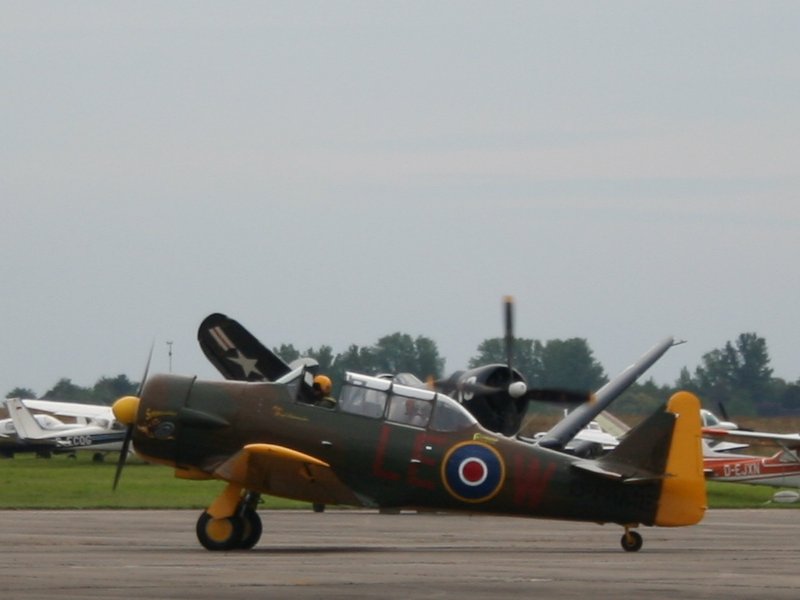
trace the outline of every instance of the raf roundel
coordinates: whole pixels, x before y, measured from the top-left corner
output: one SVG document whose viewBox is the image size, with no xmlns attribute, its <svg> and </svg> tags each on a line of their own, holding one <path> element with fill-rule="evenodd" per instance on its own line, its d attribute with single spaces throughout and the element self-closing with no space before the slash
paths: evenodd
<svg viewBox="0 0 800 600">
<path fill-rule="evenodd" d="M 487 501 L 496 495 L 501 488 L 505 478 L 505 466 L 499 453 L 493 448 L 485 444 L 470 442 L 465 442 L 455 446 L 449 450 L 442 464 L 442 479 L 446 488 L 451 495 L 464 502 L 477 503 Z"/>
</svg>

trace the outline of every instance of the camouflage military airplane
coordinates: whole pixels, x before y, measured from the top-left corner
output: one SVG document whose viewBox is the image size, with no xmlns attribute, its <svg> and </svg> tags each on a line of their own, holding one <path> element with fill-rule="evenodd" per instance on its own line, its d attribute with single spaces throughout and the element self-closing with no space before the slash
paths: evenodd
<svg viewBox="0 0 800 600">
<path fill-rule="evenodd" d="M 196 532 L 201 545 L 210 550 L 251 549 L 259 540 L 263 526 L 256 509 L 261 493 L 315 503 L 381 508 L 459 511 L 619 524 L 625 529 L 620 542 L 625 551 L 639 551 L 643 541 L 635 526 L 681 526 L 699 523 L 707 506 L 700 441 L 699 400 L 688 392 L 679 392 L 634 430 L 613 451 L 594 461 L 487 430 L 460 403 L 440 392 L 401 385 L 392 380 L 348 373 L 334 409 L 317 406 L 311 393 L 311 375 L 302 365 L 271 382 L 202 381 L 192 377 L 169 375 L 145 376 L 138 395 L 120 398 L 113 406 L 115 417 L 128 427 L 114 485 L 120 477 L 130 443 L 145 460 L 174 467 L 177 478 L 226 480 L 226 488 L 197 519 Z"/>
</svg>

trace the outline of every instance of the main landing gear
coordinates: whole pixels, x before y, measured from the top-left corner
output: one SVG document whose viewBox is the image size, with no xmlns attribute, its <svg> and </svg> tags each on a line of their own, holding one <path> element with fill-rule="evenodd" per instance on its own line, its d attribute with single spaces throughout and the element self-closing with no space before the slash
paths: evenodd
<svg viewBox="0 0 800 600">
<path fill-rule="evenodd" d="M 643 538 L 638 532 L 631 530 L 629 526 L 625 526 L 625 532 L 621 539 L 621 545 L 624 550 L 628 552 L 635 552 L 641 549 L 643 544 Z"/>
<path fill-rule="evenodd" d="M 247 550 L 255 546 L 261 536 L 263 528 L 261 520 L 255 509 L 260 497 L 258 493 L 248 492 L 237 505 L 233 514 L 225 517 L 213 517 L 211 511 L 217 507 L 217 502 L 208 510 L 201 513 L 196 526 L 196 533 L 199 541 L 206 549 L 214 551 L 223 551 L 239 549 Z M 224 492 L 220 499 L 226 496 Z"/>
</svg>

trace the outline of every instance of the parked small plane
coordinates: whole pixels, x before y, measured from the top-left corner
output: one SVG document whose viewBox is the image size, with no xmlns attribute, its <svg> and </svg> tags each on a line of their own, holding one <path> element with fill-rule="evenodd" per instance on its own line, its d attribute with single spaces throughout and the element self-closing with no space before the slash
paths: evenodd
<svg viewBox="0 0 800 600">
<path fill-rule="evenodd" d="M 59 403 L 48 401 L 33 401 L 14 398 L 6 399 L 5 403 L 17 437 L 22 443 L 43 446 L 50 445 L 55 451 L 90 450 L 98 454 L 104 451 L 120 451 L 125 435 L 125 427 L 114 419 L 111 407 L 88 405 L 79 405 L 63 406 L 69 403 Z M 65 423 L 52 416 L 42 419 L 42 415 L 34 415 L 29 408 L 37 408 L 50 411 L 62 416 L 76 417 L 80 422 L 72 423 Z"/>
<path fill-rule="evenodd" d="M 49 457 L 52 453 L 54 449 L 52 443 L 44 442 L 46 443 L 21 440 L 18 435 L 12 419 L 10 418 L 0 419 L 0 455 L 11 459 L 17 452 L 34 452 L 41 456 Z M 45 429 L 51 428 L 63 425 L 63 422 L 51 415 L 47 414 L 36 414 L 34 417 L 41 427 Z"/>
<path fill-rule="evenodd" d="M 704 436 L 714 439 L 737 439 L 770 443 L 782 447 L 776 454 L 767 457 L 716 451 L 707 452 L 704 458 L 706 476 L 711 480 L 764 485 L 776 487 L 789 487 L 800 488 L 800 434 L 785 434 L 703 427 L 702 431 Z"/>
<path fill-rule="evenodd" d="M 617 448 L 597 460 L 581 458 L 538 443 L 500 434 L 485 428 L 459 403 L 442 392 L 403 385 L 388 379 L 348 373 L 333 409 L 315 405 L 311 375 L 303 365 L 280 376 L 263 363 L 240 361 L 245 376 L 278 376 L 271 382 L 209 381 L 173 375 L 144 376 L 138 395 L 123 397 L 114 404 L 114 416 L 128 427 L 115 479 L 116 487 L 130 443 L 144 460 L 174 467 L 177 478 L 226 480 L 227 487 L 199 517 L 195 531 L 201 544 L 209 550 L 247 549 L 257 544 L 263 528 L 255 508 L 262 493 L 314 503 L 397 509 L 406 508 L 524 516 L 618 524 L 625 529 L 620 543 L 626 551 L 637 551 L 643 544 L 635 526 L 681 526 L 699 523 L 707 506 L 700 448 L 699 400 L 690 393 L 680 392 L 626 437 Z M 563 431 L 580 430 L 589 423 L 588 411 L 573 410 Z M 551 432 L 545 437 L 560 442 L 569 436 Z M 423 423 L 410 420 L 410 415 L 423 416 Z"/>
</svg>

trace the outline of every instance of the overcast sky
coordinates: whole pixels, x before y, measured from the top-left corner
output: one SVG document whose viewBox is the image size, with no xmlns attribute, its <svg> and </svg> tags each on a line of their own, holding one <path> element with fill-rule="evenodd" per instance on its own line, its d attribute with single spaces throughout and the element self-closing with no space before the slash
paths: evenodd
<svg viewBox="0 0 800 600">
<path fill-rule="evenodd" d="M 452 370 L 463 367 L 483 339 L 502 335 L 501 298 L 515 296 L 517 336 L 538 339 L 583 337 L 611 376 L 668 334 L 686 339 L 649 372 L 660 383 L 673 383 L 684 366 L 695 369 L 704 354 L 749 331 L 766 338 L 776 377 L 798 380 L 800 328 L 800 2 L 297 2 L 73 2 L 0 2 L 0 274 L 3 333 L 0 354 L 0 393 L 21 385 L 42 394 L 64 376 L 83 386 L 122 372 L 138 381 L 154 339 L 154 371 L 168 370 L 167 341 L 173 342 L 173 372 L 218 377 L 196 344 L 196 326 L 212 311 L 239 319 L 268 346 L 370 345 L 393 331 L 431 337 Z"/>
</svg>

